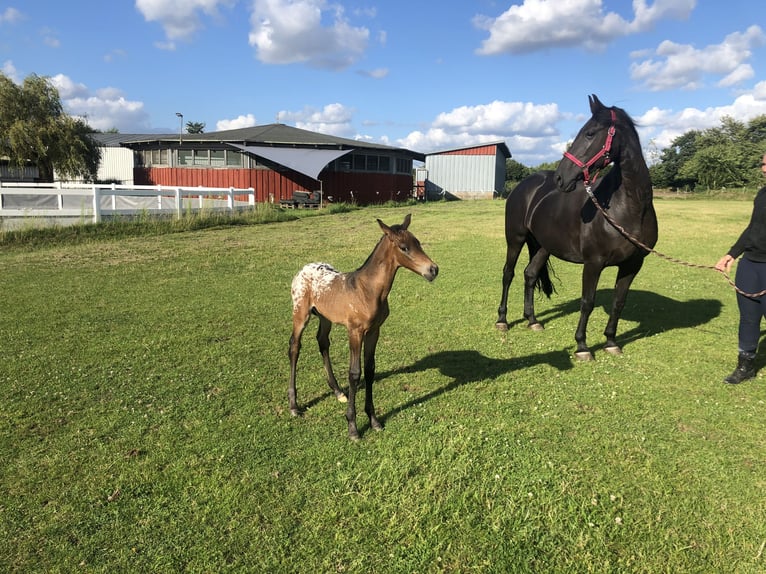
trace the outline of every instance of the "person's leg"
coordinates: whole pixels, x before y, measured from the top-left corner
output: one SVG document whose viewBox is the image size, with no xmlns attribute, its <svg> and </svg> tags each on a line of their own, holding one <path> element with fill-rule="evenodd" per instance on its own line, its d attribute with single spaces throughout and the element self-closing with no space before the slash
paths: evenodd
<svg viewBox="0 0 766 574">
<path fill-rule="evenodd" d="M 738 363 L 736 369 L 723 381 L 730 384 L 737 384 L 755 376 L 754 361 L 760 335 L 760 323 L 763 315 L 762 298 L 756 299 L 745 296 L 738 292 L 737 297 L 739 312 L 738 343 Z M 736 283 L 737 287 L 746 293 L 756 293 L 762 290 L 766 284 L 761 277 L 766 270 L 766 265 L 753 262 L 743 257 L 737 266 Z"/>
</svg>

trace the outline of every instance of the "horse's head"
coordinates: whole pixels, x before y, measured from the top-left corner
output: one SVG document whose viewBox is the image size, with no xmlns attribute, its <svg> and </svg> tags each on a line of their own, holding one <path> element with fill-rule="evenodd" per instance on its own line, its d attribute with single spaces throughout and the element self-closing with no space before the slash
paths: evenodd
<svg viewBox="0 0 766 574">
<path fill-rule="evenodd" d="M 592 183 L 600 170 L 619 158 L 621 144 L 618 129 L 618 114 L 627 118 L 627 114 L 618 108 L 604 106 L 595 95 L 590 95 L 589 99 L 592 116 L 581 128 L 564 157 L 559 163 L 555 173 L 555 181 L 560 191 L 565 192 L 573 191 L 578 181 L 583 180 L 586 186 Z M 633 125 L 628 117 L 628 122 L 634 131 Z"/>
<path fill-rule="evenodd" d="M 388 226 L 379 219 L 376 220 L 393 248 L 393 255 L 398 266 L 404 267 L 422 276 L 429 281 L 434 281 L 439 271 L 438 267 L 423 250 L 419 241 L 408 229 L 411 219 L 411 214 L 408 214 L 401 225 Z"/>
</svg>

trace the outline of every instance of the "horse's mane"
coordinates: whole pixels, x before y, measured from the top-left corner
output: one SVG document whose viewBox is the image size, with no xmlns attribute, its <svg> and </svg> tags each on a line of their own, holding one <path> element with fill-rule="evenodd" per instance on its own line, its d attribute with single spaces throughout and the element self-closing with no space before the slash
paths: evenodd
<svg viewBox="0 0 766 574">
<path fill-rule="evenodd" d="M 607 125 L 611 124 L 611 111 L 614 111 L 619 125 L 623 125 L 631 130 L 632 134 L 635 136 L 637 143 L 639 140 L 637 129 L 637 124 L 633 118 L 623 109 L 616 106 L 610 107 L 602 106 L 594 115 L 598 122 Z"/>
</svg>

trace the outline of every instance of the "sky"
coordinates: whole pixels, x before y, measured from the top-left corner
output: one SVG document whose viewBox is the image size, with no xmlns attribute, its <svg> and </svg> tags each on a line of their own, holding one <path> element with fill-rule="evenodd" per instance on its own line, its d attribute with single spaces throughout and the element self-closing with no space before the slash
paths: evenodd
<svg viewBox="0 0 766 574">
<path fill-rule="evenodd" d="M 558 159 L 589 116 L 588 94 L 596 94 L 604 104 L 622 107 L 637 121 L 644 151 L 650 163 L 681 133 L 720 126 L 723 116 L 744 122 L 766 113 L 766 16 L 753 0 L 512 0 L 336 0 L 13 0 L 0 2 L 0 72 L 19 84 L 30 74 L 48 77 L 58 89 L 66 113 L 84 118 L 93 128 L 127 133 L 178 133 L 186 122 L 205 123 L 205 133 L 277 122 L 327 134 L 405 148 L 422 153 L 505 140 L 515 160 L 531 167 Z"/>
</svg>

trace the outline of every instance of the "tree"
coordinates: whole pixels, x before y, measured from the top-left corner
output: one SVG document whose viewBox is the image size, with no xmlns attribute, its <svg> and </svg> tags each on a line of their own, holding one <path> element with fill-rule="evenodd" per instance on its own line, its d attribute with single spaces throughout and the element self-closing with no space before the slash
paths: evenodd
<svg viewBox="0 0 766 574">
<path fill-rule="evenodd" d="M 530 169 L 514 159 L 506 159 L 506 175 L 505 177 L 506 181 L 511 181 L 518 182 L 522 180 L 531 173 Z"/>
<path fill-rule="evenodd" d="M 57 90 L 48 79 L 33 74 L 27 77 L 20 86 L 0 72 L 0 156 L 7 156 L 13 164 L 20 165 L 30 162 L 37 166 L 41 181 L 53 182 L 54 169 L 64 178 L 82 178 L 88 181 L 95 181 L 101 154 L 97 143 L 91 136 L 93 131 L 84 120 L 65 114 Z"/>
<path fill-rule="evenodd" d="M 192 134 L 200 134 L 204 133 L 204 129 L 206 125 L 204 122 L 196 122 L 188 121 L 186 124 L 186 129 L 187 133 Z"/>
</svg>

